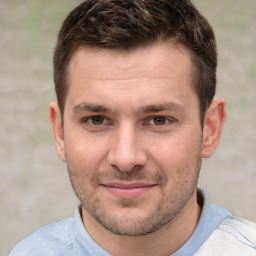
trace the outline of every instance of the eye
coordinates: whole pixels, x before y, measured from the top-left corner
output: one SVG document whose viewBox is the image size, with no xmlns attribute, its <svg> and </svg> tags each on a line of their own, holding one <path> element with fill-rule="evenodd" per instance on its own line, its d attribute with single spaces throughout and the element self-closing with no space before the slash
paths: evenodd
<svg viewBox="0 0 256 256">
<path fill-rule="evenodd" d="M 161 125 L 165 125 L 168 121 L 169 120 L 165 117 L 161 116 L 157 116 L 153 118 L 152 119 L 149 123 L 151 123 L 152 125 L 152 121 L 154 125 L 161 126 Z"/>
<path fill-rule="evenodd" d="M 81 124 L 83 128 L 84 129 L 89 132 L 96 132 L 105 131 L 109 129 L 113 126 L 113 123 L 111 119 L 107 117 L 99 115 L 94 115 L 96 116 L 91 116 L 85 117 L 81 120 Z"/>
<path fill-rule="evenodd" d="M 91 123 L 94 125 L 100 125 L 104 124 L 105 119 L 101 116 L 96 116 L 89 118 L 88 121 L 91 120 Z"/>
<path fill-rule="evenodd" d="M 88 126 L 88 125 L 91 126 L 100 126 L 108 124 L 108 121 L 102 116 L 92 116 L 90 117 L 84 118 L 82 121 L 84 124 Z"/>
</svg>

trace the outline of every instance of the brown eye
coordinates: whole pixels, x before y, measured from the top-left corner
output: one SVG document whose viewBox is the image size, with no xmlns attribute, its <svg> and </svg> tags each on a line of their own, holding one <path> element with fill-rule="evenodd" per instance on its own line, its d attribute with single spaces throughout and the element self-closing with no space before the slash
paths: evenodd
<svg viewBox="0 0 256 256">
<path fill-rule="evenodd" d="M 92 124 L 97 125 L 102 125 L 104 122 L 104 118 L 100 116 L 93 116 L 95 117 L 91 117 L 91 120 Z"/>
<path fill-rule="evenodd" d="M 154 118 L 153 117 L 153 121 L 155 125 L 162 125 L 166 124 L 167 119 L 165 117 L 159 116 Z"/>
</svg>

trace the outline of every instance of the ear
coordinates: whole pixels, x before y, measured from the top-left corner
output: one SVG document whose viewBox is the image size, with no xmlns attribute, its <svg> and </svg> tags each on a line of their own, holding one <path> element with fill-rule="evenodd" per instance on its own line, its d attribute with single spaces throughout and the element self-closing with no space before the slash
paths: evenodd
<svg viewBox="0 0 256 256">
<path fill-rule="evenodd" d="M 222 132 L 223 127 L 226 117 L 225 102 L 223 99 L 219 98 L 214 100 L 213 100 L 206 112 L 205 116 L 203 134 L 203 141 L 202 158 L 206 158 L 210 157 L 213 153 L 219 142 Z"/>
<path fill-rule="evenodd" d="M 58 154 L 61 159 L 66 162 L 65 147 L 64 138 L 64 134 L 62 122 L 62 118 L 60 110 L 57 102 L 51 102 L 49 105 L 49 118 L 55 142 L 57 149 Z"/>
</svg>

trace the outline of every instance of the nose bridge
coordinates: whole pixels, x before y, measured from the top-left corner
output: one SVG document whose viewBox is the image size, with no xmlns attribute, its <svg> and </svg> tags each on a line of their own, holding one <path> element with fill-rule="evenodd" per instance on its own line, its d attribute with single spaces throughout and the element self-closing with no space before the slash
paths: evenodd
<svg viewBox="0 0 256 256">
<path fill-rule="evenodd" d="M 143 145 L 141 143 L 141 135 L 136 126 L 127 122 L 123 122 L 125 123 L 120 124 L 116 130 L 113 136 L 113 140 L 111 143 L 111 148 L 109 153 L 108 160 L 110 164 L 115 166 L 122 171 L 130 171 L 133 167 L 138 166 L 143 166 L 146 162 L 146 155 L 143 149 Z"/>
</svg>

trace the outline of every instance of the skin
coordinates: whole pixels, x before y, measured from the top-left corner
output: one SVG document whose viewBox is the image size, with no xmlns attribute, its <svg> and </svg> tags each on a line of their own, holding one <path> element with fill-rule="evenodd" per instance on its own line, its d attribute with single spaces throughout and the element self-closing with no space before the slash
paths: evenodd
<svg viewBox="0 0 256 256">
<path fill-rule="evenodd" d="M 197 202 L 196 188 L 202 158 L 211 156 L 219 141 L 225 117 L 224 99 L 215 99 L 206 112 L 203 131 L 200 124 L 199 101 L 191 85 L 191 60 L 189 52 L 184 46 L 167 43 L 157 43 L 150 46 L 129 51 L 123 51 L 100 49 L 79 49 L 72 56 L 68 71 L 69 79 L 69 88 L 65 103 L 64 118 L 64 126 L 62 126 L 60 111 L 56 102 L 51 103 L 49 115 L 58 152 L 61 159 L 67 163 L 71 182 L 75 192 L 82 204 L 82 217 L 84 225 L 91 236 L 100 246 L 113 255 L 161 255 L 170 255 L 179 249 L 189 238 L 197 225 L 201 210 Z"/>
</svg>

